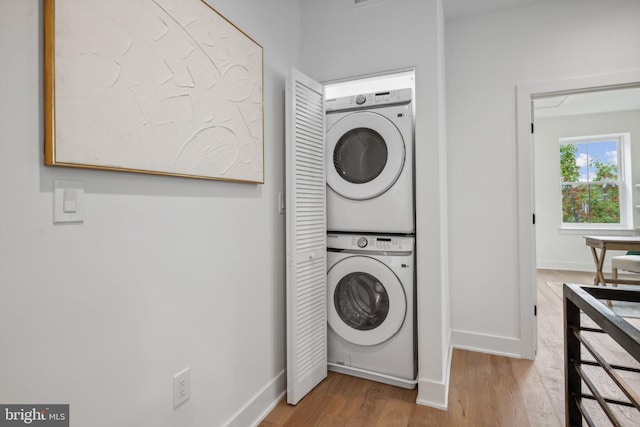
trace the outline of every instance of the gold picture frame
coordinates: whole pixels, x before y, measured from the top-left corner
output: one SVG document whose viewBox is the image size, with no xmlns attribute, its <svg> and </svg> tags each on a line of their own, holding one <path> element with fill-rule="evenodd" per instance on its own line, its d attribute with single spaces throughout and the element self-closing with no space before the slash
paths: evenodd
<svg viewBox="0 0 640 427">
<path fill-rule="evenodd" d="M 44 49 L 45 165 L 133 172 L 252 183 L 264 183 L 263 47 L 202 0 L 44 0 Z"/>
</svg>

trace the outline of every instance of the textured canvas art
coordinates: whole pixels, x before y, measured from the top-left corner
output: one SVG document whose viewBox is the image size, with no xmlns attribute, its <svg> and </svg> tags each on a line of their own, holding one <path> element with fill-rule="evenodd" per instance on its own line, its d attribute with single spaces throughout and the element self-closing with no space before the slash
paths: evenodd
<svg viewBox="0 0 640 427">
<path fill-rule="evenodd" d="M 96 168 L 259 183 L 263 183 L 263 84 L 262 47 L 201 0 L 45 0 L 45 62 L 46 122 L 45 161 L 50 165 Z"/>
</svg>

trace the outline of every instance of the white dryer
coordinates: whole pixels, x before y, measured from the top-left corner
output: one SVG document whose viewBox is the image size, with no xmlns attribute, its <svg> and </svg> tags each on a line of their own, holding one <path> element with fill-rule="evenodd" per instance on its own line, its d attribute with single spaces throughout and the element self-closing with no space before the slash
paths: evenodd
<svg viewBox="0 0 640 427">
<path fill-rule="evenodd" d="M 327 237 L 328 287 L 328 368 L 334 371 L 411 389 L 416 387 L 417 361 L 415 330 L 414 269 L 414 238 L 405 236 L 360 235 L 330 233 Z"/>
<path fill-rule="evenodd" d="M 326 100 L 327 185 L 327 227 L 329 231 L 413 234 L 415 230 L 413 184 L 413 134 L 412 89 L 400 89 Z"/>
</svg>

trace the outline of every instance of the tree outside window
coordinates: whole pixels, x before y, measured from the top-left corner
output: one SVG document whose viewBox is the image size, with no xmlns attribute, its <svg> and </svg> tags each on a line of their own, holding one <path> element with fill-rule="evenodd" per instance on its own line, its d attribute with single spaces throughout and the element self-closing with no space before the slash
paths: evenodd
<svg viewBox="0 0 640 427">
<path fill-rule="evenodd" d="M 592 137 L 583 139 L 560 139 L 560 169 L 562 204 L 562 225 L 577 224 L 623 225 L 623 221 L 625 204 L 621 198 L 625 193 L 622 188 L 624 183 L 620 171 L 622 147 L 622 137 L 616 137 L 604 139 L 595 139 Z"/>
</svg>

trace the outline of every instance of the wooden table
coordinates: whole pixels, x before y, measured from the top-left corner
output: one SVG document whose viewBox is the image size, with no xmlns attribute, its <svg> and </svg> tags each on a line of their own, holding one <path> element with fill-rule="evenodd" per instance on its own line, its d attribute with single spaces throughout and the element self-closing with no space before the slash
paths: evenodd
<svg viewBox="0 0 640 427">
<path fill-rule="evenodd" d="M 617 284 L 622 283 L 640 285 L 640 280 L 624 279 L 606 279 L 602 270 L 603 268 L 606 252 L 608 250 L 640 251 L 640 237 L 634 236 L 585 236 L 585 244 L 590 247 L 596 267 L 596 275 L 594 279 L 594 285 L 601 284 L 606 287 L 606 283 Z M 599 254 L 597 250 L 599 248 Z"/>
</svg>

